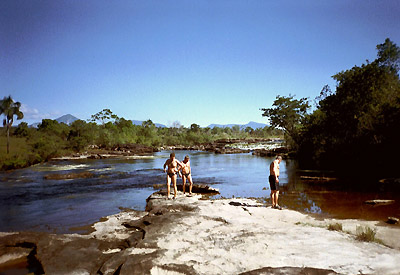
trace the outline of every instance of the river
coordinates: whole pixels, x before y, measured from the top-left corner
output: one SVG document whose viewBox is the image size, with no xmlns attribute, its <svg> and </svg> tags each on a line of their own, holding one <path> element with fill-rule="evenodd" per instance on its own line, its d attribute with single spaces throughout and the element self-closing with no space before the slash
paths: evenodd
<svg viewBox="0 0 400 275">
<path fill-rule="evenodd" d="M 157 190 L 153 186 L 165 183 L 165 175 L 162 169 L 164 162 L 169 156 L 170 151 L 161 151 L 149 156 L 126 159 L 111 159 L 54 161 L 10 172 L 0 172 L 0 231 L 42 231 L 60 233 L 84 233 L 83 227 L 97 221 L 102 217 L 117 213 L 123 208 L 144 210 L 147 197 Z M 304 175 L 332 176 L 329 172 L 299 170 L 295 160 L 283 160 L 280 165 L 281 178 L 280 176 L 281 187 L 280 204 L 285 207 L 307 213 L 315 213 L 340 218 L 358 218 L 384 221 L 388 216 L 400 216 L 400 192 L 377 182 L 368 183 L 349 181 L 317 182 L 304 179 Z M 194 184 L 206 184 L 219 189 L 221 194 L 211 199 L 237 197 L 254 197 L 265 203 L 269 200 L 268 167 L 273 159 L 245 154 L 219 154 L 197 151 L 176 151 L 177 159 L 182 160 L 187 153 L 190 157 Z M 44 176 L 63 173 L 79 173 L 88 172 L 93 173 L 94 177 L 66 180 L 48 180 Z M 396 201 L 394 204 L 375 207 L 362 203 L 372 199 L 392 199 Z"/>
</svg>

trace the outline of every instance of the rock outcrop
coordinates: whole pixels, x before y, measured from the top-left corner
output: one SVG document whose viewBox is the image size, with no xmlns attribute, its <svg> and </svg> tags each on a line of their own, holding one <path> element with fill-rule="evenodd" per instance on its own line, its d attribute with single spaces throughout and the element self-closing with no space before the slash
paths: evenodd
<svg viewBox="0 0 400 275">
<path fill-rule="evenodd" d="M 285 158 L 287 158 L 291 156 L 289 153 L 290 152 L 288 148 L 286 147 L 277 147 L 279 148 L 269 149 L 271 150 L 263 149 L 254 150 L 253 155 L 255 155 L 263 157 L 274 157 L 277 155 L 281 155 Z"/>
<path fill-rule="evenodd" d="M 54 174 L 49 174 L 44 176 L 44 179 L 51 180 L 63 180 L 67 179 L 86 178 L 91 178 L 95 176 L 93 173 L 89 172 L 82 172 L 78 173 L 66 173 L 58 174 L 60 173 Z"/>
<path fill-rule="evenodd" d="M 374 200 L 368 200 L 364 202 L 365 204 L 376 205 L 385 205 L 394 204 L 395 202 L 395 200 L 390 200 L 380 199 L 376 199 Z"/>
<path fill-rule="evenodd" d="M 89 147 L 87 151 L 81 153 L 77 153 L 70 156 L 65 156 L 61 157 L 53 158 L 53 160 L 60 160 L 83 159 L 96 159 L 119 158 L 128 158 L 134 156 L 147 156 L 152 154 L 155 152 L 160 151 L 156 148 L 143 145 L 139 144 L 125 144 L 123 145 L 117 145 L 110 148 L 101 148 L 93 145 Z"/>
<path fill-rule="evenodd" d="M 342 221 L 344 232 L 329 231 L 326 226 L 338 220 L 322 220 L 286 209 L 280 211 L 248 199 L 203 200 L 201 194 L 190 197 L 184 196 L 180 191 L 176 200 L 167 200 L 164 194 L 157 192 L 148 198 L 145 212 L 126 210 L 107 217 L 92 225 L 93 231 L 89 235 L 36 233 L 32 232 L 8 233 L 0 233 L 0 272 L 5 270 L 7 264 L 29 258 L 31 271 L 36 268 L 38 274 L 164 274 L 169 272 L 175 274 L 302 274 L 359 274 L 397 274 L 400 269 L 400 228 L 396 226 L 374 228 L 379 238 L 389 235 L 383 242 L 392 240 L 393 248 L 374 243 L 359 242 L 352 234 L 359 224 L 374 226 L 371 222 L 354 220 Z"/>
</svg>

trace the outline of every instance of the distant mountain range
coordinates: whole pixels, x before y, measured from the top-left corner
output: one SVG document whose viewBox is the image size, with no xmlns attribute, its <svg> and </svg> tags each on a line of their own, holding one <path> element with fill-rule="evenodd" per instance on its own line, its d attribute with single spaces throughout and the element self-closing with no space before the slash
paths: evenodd
<svg viewBox="0 0 400 275">
<path fill-rule="evenodd" d="M 259 123 L 251 121 L 248 123 L 243 125 L 239 124 L 227 124 L 223 125 L 219 124 L 211 124 L 207 127 L 212 128 L 216 127 L 223 128 L 231 128 L 234 126 L 240 126 L 240 129 L 243 130 L 247 128 L 247 127 L 251 127 L 253 129 L 263 128 L 269 125 L 261 123 Z"/>
<path fill-rule="evenodd" d="M 211 128 L 217 127 L 224 128 L 231 128 L 234 126 L 240 126 L 241 131 L 249 127 L 250 127 L 254 129 L 263 128 L 268 125 L 267 124 L 259 123 L 251 121 L 248 123 L 243 125 L 239 124 L 227 124 L 223 125 L 219 124 L 211 124 L 206 127 Z M 60 117 L 56 119 L 55 120 L 60 123 L 64 123 L 68 125 L 72 124 L 75 121 L 80 119 L 70 114 L 68 114 Z M 142 125 L 143 121 L 136 120 L 132 120 L 133 125 Z M 160 127 L 163 128 L 168 127 L 164 125 L 159 123 L 154 123 L 156 127 Z M 31 124 L 30 127 L 36 127 L 41 123 L 39 122 L 37 123 Z"/>
<path fill-rule="evenodd" d="M 64 115 L 56 119 L 55 120 L 60 123 L 64 123 L 68 125 L 72 124 L 75 121 L 80 119 L 70 114 L 66 114 L 68 115 Z M 41 122 L 37 122 L 30 125 L 28 126 L 31 127 L 37 128 L 40 123 L 41 125 Z"/>
<path fill-rule="evenodd" d="M 143 125 L 141 124 L 145 121 L 132 120 L 133 125 Z M 164 128 L 168 127 L 164 125 L 159 123 L 154 123 L 156 127 Z"/>
</svg>

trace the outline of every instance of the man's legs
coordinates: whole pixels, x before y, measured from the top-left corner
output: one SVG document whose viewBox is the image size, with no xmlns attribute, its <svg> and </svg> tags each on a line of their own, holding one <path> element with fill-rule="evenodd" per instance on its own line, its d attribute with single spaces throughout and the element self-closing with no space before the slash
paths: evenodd
<svg viewBox="0 0 400 275">
<path fill-rule="evenodd" d="M 167 199 L 169 199 L 170 191 L 170 187 L 171 179 L 169 175 L 167 175 Z"/>
<path fill-rule="evenodd" d="M 177 187 L 176 182 L 177 176 L 176 173 L 173 177 L 172 175 L 172 179 L 174 188 L 174 199 L 176 198 L 177 194 Z"/>
<path fill-rule="evenodd" d="M 271 190 L 271 198 L 272 208 L 280 208 L 280 206 L 278 204 L 279 194 L 279 190 Z"/>
<path fill-rule="evenodd" d="M 191 174 L 189 174 L 188 179 L 190 185 L 189 188 L 189 194 L 192 195 L 192 188 L 193 184 Z"/>
<path fill-rule="evenodd" d="M 279 190 L 276 190 L 275 195 L 275 206 L 278 207 L 279 206 L 278 203 L 279 194 Z"/>
<path fill-rule="evenodd" d="M 275 196 L 276 190 L 271 190 L 271 195 L 270 193 L 271 199 L 272 208 L 276 207 L 275 206 Z"/>
<path fill-rule="evenodd" d="M 182 175 L 183 187 L 183 194 L 185 194 L 185 188 L 186 180 L 186 176 L 184 175 Z"/>
</svg>

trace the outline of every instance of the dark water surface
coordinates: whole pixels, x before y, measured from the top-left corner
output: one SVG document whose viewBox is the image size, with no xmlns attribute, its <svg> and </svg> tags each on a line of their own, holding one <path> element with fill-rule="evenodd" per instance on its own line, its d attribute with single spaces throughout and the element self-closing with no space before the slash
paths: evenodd
<svg viewBox="0 0 400 275">
<path fill-rule="evenodd" d="M 90 224 L 107 215 L 118 213 L 120 207 L 144 210 L 146 204 L 145 199 L 156 190 L 153 185 L 166 183 L 162 167 L 170 152 L 164 151 L 147 157 L 125 160 L 114 159 L 61 161 L 47 163 L 15 171 L 0 173 L 0 231 L 47 231 L 59 233 L 79 232 L 79 229 L 70 229 Z M 357 218 L 377 220 L 384 220 L 389 216 L 400 216 L 400 192 L 391 186 L 385 186 L 376 182 L 339 181 L 335 182 L 318 182 L 305 180 L 300 176 L 332 176 L 328 173 L 298 170 L 296 160 L 283 160 L 280 166 L 281 176 L 281 189 L 280 204 L 288 208 L 310 213 L 318 213 L 340 218 Z M 194 151 L 176 151 L 177 159 L 182 160 L 186 154 L 190 155 L 194 183 L 210 185 L 220 190 L 221 195 L 214 197 L 254 197 L 269 203 L 268 167 L 273 158 L 259 157 L 247 154 L 218 155 L 213 153 Z M 91 172 L 95 177 L 67 180 L 46 180 L 45 175 L 81 172 Z M 373 207 L 362 202 L 372 199 L 393 199 L 397 202 L 391 205 Z"/>
</svg>

